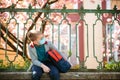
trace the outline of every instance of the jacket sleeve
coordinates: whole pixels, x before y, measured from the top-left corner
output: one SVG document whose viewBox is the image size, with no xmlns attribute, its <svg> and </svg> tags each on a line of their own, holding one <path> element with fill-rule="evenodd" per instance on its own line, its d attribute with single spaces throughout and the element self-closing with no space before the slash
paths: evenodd
<svg viewBox="0 0 120 80">
<path fill-rule="evenodd" d="M 65 59 L 67 59 L 63 53 L 61 52 L 49 41 L 48 44 L 50 48 L 50 49 L 54 49 Z"/>
<path fill-rule="evenodd" d="M 37 66 L 41 67 L 42 62 L 39 61 L 37 57 L 37 56 L 36 54 L 35 56 L 36 52 L 35 48 L 31 48 L 30 45 L 28 47 L 29 55 L 33 64 Z"/>
</svg>

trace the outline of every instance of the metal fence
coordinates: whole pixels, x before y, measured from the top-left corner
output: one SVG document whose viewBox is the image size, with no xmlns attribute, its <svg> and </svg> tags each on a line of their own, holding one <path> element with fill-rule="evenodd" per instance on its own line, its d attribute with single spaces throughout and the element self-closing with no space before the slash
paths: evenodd
<svg viewBox="0 0 120 80">
<path fill-rule="evenodd" d="M 21 57 L 22 56 L 24 60 L 27 56 L 27 39 L 26 34 L 29 30 L 34 29 L 36 29 L 42 31 L 46 35 L 46 39 L 52 41 L 52 42 L 67 58 L 71 63 L 73 67 L 73 69 L 83 69 L 81 70 L 91 69 L 104 70 L 102 69 L 113 70 L 118 70 L 120 65 L 119 63 L 119 59 L 120 35 L 120 10 L 117 10 L 116 5 L 113 10 L 102 10 L 98 5 L 97 9 L 84 9 L 82 6 L 81 9 L 66 9 L 65 5 L 63 9 L 50 9 L 49 6 L 44 9 L 34 9 L 30 4 L 29 8 L 14 8 L 14 5 L 9 8 L 0 8 L 0 13 L 3 14 L 4 12 L 4 16 L 0 16 L 0 56 L 1 58 L 0 63 L 0 67 L 5 67 L 7 66 L 3 64 L 7 61 L 7 65 L 11 65 L 9 67 L 11 68 L 19 66 L 22 63 L 16 62 L 16 60 L 20 61 L 19 56 Z M 95 20 L 91 28 L 91 25 L 88 25 L 93 21 L 86 21 L 88 18 L 95 19 Z M 14 65 L 14 62 L 18 63 L 16 64 L 18 65 Z M 89 16 L 89 14 L 92 14 L 92 16 Z M 87 14 L 89 17 L 86 17 Z M 93 18 L 91 17 L 94 16 Z M 94 65 L 95 62 L 95 67 Z"/>
</svg>

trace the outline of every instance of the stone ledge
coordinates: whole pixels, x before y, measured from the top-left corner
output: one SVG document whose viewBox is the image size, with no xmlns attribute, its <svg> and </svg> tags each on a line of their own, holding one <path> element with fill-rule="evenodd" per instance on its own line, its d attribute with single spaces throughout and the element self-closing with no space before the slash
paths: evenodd
<svg viewBox="0 0 120 80">
<path fill-rule="evenodd" d="M 61 80 L 120 80 L 120 72 L 68 72 L 66 73 L 62 73 L 60 74 L 61 78 Z M 0 72 L 0 80 L 31 80 L 31 72 Z M 48 75 L 47 74 L 43 74 L 42 79 L 40 80 L 50 80 Z"/>
</svg>

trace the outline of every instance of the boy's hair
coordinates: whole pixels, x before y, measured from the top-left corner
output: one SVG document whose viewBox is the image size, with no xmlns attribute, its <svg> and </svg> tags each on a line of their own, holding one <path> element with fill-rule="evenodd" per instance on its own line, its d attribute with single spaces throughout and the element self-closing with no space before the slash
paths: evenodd
<svg viewBox="0 0 120 80">
<path fill-rule="evenodd" d="M 43 34 L 39 32 L 41 31 L 33 30 L 32 30 L 28 32 L 27 35 L 28 39 L 31 41 L 35 41 L 37 39 L 38 35 Z"/>
</svg>

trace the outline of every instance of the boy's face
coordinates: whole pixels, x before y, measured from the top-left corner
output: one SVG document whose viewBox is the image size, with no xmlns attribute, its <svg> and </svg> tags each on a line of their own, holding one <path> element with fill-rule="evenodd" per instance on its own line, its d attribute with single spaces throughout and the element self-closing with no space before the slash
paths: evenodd
<svg viewBox="0 0 120 80">
<path fill-rule="evenodd" d="M 37 34 L 37 39 L 34 41 L 32 42 L 36 45 L 39 45 L 39 41 L 45 36 L 43 34 L 39 34 L 38 36 Z"/>
</svg>

